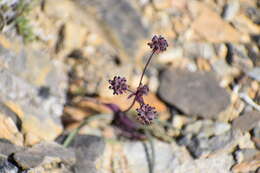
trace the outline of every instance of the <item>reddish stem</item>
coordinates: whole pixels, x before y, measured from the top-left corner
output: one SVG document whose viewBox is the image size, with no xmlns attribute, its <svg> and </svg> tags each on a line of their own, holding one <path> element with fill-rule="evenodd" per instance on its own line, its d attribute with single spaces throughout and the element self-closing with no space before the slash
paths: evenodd
<svg viewBox="0 0 260 173">
<path fill-rule="evenodd" d="M 141 86 L 144 75 L 149 64 L 155 52 L 156 51 L 153 51 L 148 60 L 145 66 L 140 79 L 139 86 L 137 87 Z"/>
<path fill-rule="evenodd" d="M 146 64 L 142 73 L 138 87 L 140 87 L 142 85 L 142 81 L 145 73 L 150 62 L 155 52 L 156 51 L 152 51 L 152 54 L 150 55 L 148 60 Z M 124 111 L 122 112 L 127 112 L 134 106 L 136 99 L 136 94 L 134 98 L 134 99 L 130 106 Z"/>
</svg>

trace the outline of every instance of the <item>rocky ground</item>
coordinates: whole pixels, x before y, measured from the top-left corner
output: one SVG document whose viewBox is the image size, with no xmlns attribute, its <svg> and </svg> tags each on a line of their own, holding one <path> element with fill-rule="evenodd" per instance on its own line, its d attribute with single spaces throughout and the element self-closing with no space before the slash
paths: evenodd
<svg viewBox="0 0 260 173">
<path fill-rule="evenodd" d="M 260 2 L 256 0 L 50 0 L 0 0 L 0 165 L 0 173 L 59 173 L 63 172 L 88 173 L 218 173 L 260 173 L 260 15 Z M 128 107 L 130 101 L 122 96 L 113 96 L 108 87 L 108 80 L 117 75 L 126 77 L 132 88 L 136 87 L 146 61 L 150 53 L 148 43 L 154 34 L 164 36 L 169 44 L 168 50 L 153 58 L 144 79 L 151 91 L 145 98 L 146 102 L 156 107 L 158 118 L 152 125 L 146 127 L 148 133 L 136 132 L 146 138 L 142 140 L 130 139 L 123 135 L 125 129 L 114 122 L 115 115 L 99 102 L 118 104 L 122 110 Z M 69 144 L 63 144 L 81 123 L 85 122 Z"/>
</svg>

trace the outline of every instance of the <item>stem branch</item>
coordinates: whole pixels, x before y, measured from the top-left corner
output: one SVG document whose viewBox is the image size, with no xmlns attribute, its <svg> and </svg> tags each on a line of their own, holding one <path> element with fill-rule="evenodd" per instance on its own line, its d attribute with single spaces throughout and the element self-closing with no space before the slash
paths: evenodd
<svg viewBox="0 0 260 173">
<path fill-rule="evenodd" d="M 148 60 L 146 64 L 142 73 L 138 87 L 140 87 L 142 83 L 143 78 L 147 68 L 155 52 L 156 51 L 152 51 L 151 55 L 150 55 Z M 127 112 L 134 106 L 136 99 L 136 94 L 134 98 L 134 99 L 130 106 L 124 111 L 122 112 Z"/>
</svg>

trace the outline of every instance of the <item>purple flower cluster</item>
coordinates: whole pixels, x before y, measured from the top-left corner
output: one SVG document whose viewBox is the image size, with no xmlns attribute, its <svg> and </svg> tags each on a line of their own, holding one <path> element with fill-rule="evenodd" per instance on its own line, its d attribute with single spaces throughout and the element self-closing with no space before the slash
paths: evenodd
<svg viewBox="0 0 260 173">
<path fill-rule="evenodd" d="M 114 80 L 109 80 L 109 84 L 112 86 L 108 86 L 110 87 L 108 88 L 113 90 L 113 94 L 116 95 L 122 94 L 127 91 L 128 87 L 127 83 L 126 85 L 126 80 L 123 76 L 122 78 L 118 76 L 116 76 L 112 79 Z"/>
<path fill-rule="evenodd" d="M 140 80 L 139 85 L 135 91 L 131 91 L 126 83 L 126 79 L 123 77 L 116 76 L 112 79 L 114 80 L 109 80 L 109 85 L 110 83 L 109 89 L 112 89 L 114 95 L 117 95 L 129 92 L 129 94 L 128 98 L 134 97 L 133 103 L 130 106 L 125 112 L 129 111 L 133 106 L 135 102 L 139 103 L 140 107 L 136 109 L 137 113 L 137 119 L 143 124 L 151 124 L 152 120 L 156 118 L 157 117 L 155 107 L 150 106 L 149 104 L 145 104 L 143 97 L 143 96 L 148 94 L 149 90 L 148 86 L 147 85 L 143 85 L 142 82 L 143 76 L 150 61 L 154 54 L 155 53 L 159 53 L 163 51 L 165 51 L 168 46 L 168 44 L 166 40 L 161 36 L 159 36 L 159 37 L 155 35 L 152 39 L 150 43 L 148 43 L 148 44 L 152 50 L 152 53 L 149 58 L 144 69 Z"/>
<path fill-rule="evenodd" d="M 151 121 L 156 118 L 156 112 L 155 107 L 153 107 L 148 104 L 142 104 L 140 108 L 136 109 L 138 113 L 138 120 L 142 122 L 142 124 L 151 124 Z"/>
<path fill-rule="evenodd" d="M 151 49 L 158 54 L 161 52 L 165 51 L 168 46 L 168 44 L 166 40 L 161 36 L 159 36 L 159 37 L 155 35 L 152 39 L 150 43 L 147 44 L 149 45 Z"/>
</svg>

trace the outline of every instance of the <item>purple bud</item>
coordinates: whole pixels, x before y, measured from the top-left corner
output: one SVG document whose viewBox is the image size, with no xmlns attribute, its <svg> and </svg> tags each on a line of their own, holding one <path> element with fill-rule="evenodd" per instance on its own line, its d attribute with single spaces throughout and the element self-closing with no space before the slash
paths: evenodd
<svg viewBox="0 0 260 173">
<path fill-rule="evenodd" d="M 138 113 L 138 116 L 137 118 L 140 122 L 141 121 L 142 124 L 151 124 L 151 121 L 156 118 L 157 114 L 156 116 L 156 112 L 155 107 L 152 107 L 148 104 L 142 104 L 140 108 L 136 109 Z"/>
<path fill-rule="evenodd" d="M 168 46 L 168 44 L 166 40 L 165 41 L 164 37 L 160 36 L 159 37 L 155 35 L 155 37 L 154 35 L 150 43 L 148 43 L 148 44 L 152 50 L 158 54 L 161 52 L 165 51 Z"/>
<path fill-rule="evenodd" d="M 112 79 L 114 80 L 109 80 L 110 85 L 109 88 L 110 89 L 114 90 L 113 91 L 113 94 L 116 95 L 123 94 L 126 90 L 127 92 L 128 86 L 126 83 L 126 80 L 123 76 L 122 78 L 118 76 L 116 76 Z"/>
<path fill-rule="evenodd" d="M 143 96 L 148 94 L 149 90 L 148 86 L 146 85 L 142 85 L 138 87 L 135 96 L 136 94 L 136 101 L 142 105 L 143 103 L 144 105 Z"/>
</svg>

